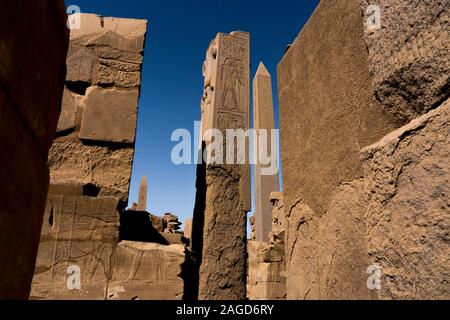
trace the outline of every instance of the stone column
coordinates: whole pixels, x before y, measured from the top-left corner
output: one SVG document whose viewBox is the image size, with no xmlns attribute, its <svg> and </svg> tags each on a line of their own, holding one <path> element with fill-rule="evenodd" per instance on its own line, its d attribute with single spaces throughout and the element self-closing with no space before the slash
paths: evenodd
<svg viewBox="0 0 450 320">
<path fill-rule="evenodd" d="M 201 247 L 196 249 L 201 251 L 201 264 L 199 274 L 199 299 L 204 300 L 232 299 L 234 300 L 245 299 L 246 295 L 246 215 L 250 208 L 250 178 L 248 161 L 243 164 L 217 164 L 220 153 L 215 152 L 216 162 L 207 161 L 205 166 L 199 166 L 199 178 L 206 181 L 197 181 L 198 194 L 203 194 L 202 204 L 197 203 L 196 207 L 200 209 L 194 222 L 201 221 L 203 226 L 196 224 L 193 228 L 202 228 Z M 208 134 L 213 129 L 218 129 L 223 134 L 223 158 L 226 158 L 226 141 L 232 139 L 238 143 L 246 142 L 245 147 L 246 154 L 244 160 L 248 160 L 248 138 L 242 137 L 225 137 L 227 129 L 240 129 L 247 130 L 249 126 L 249 47 L 250 35 L 245 32 L 234 32 L 230 34 L 219 33 L 210 45 L 204 67 L 205 85 L 205 92 L 202 103 L 202 130 L 203 144 L 206 152 L 214 141 Z M 230 148 L 232 154 L 236 156 L 236 151 Z"/>
<path fill-rule="evenodd" d="M 138 201 L 137 210 L 140 211 L 146 211 L 147 209 L 147 189 L 148 191 L 147 183 L 147 179 L 144 175 L 144 177 L 142 177 L 139 190 Z"/>
<path fill-rule="evenodd" d="M 255 156 L 256 162 L 254 170 L 255 204 L 255 229 L 256 241 L 268 242 L 270 233 L 272 229 L 272 206 L 270 200 L 270 194 L 279 190 L 279 180 L 278 171 L 274 174 L 268 174 L 261 169 L 270 167 L 262 162 L 258 155 L 262 154 L 270 156 L 272 152 L 277 152 L 277 150 L 272 150 L 272 137 L 271 133 L 274 128 L 275 130 L 274 111 L 272 88 L 272 80 L 268 71 L 261 61 L 253 82 L 253 102 L 254 128 L 256 132 L 255 147 L 256 152 Z M 265 135 L 267 138 L 261 140 Z"/>
</svg>

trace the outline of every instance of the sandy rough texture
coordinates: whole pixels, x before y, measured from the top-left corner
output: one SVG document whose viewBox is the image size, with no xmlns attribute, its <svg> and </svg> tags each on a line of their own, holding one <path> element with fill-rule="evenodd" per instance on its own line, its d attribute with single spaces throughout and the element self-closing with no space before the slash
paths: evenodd
<svg viewBox="0 0 450 320">
<path fill-rule="evenodd" d="M 262 242 L 251 240 L 247 241 L 247 250 L 248 254 L 247 265 L 247 298 L 250 300 L 285 300 L 287 296 L 286 252 L 285 237 L 287 226 L 284 211 L 284 204 L 281 192 L 273 192 L 270 196 L 272 207 L 272 230 L 269 237 L 270 242 Z"/>
<path fill-rule="evenodd" d="M 46 206 L 39 250 L 31 295 L 31 299 L 96 299 L 101 300 L 105 298 L 105 289 L 112 275 L 114 256 L 118 241 L 119 231 L 119 214 L 118 209 L 119 199 L 111 197 L 94 198 L 83 195 L 83 189 L 68 185 L 50 189 Z M 80 290 L 68 288 L 67 284 L 69 269 L 72 265 L 80 268 L 81 284 Z M 70 190 L 59 193 L 60 190 Z"/>
<path fill-rule="evenodd" d="M 366 226 L 364 218 L 366 207 L 366 199 L 363 190 L 363 181 L 358 180 L 351 183 L 344 183 L 336 191 L 332 198 L 329 211 L 321 217 L 317 217 L 312 210 L 302 201 L 298 202 L 289 213 L 289 222 L 288 237 L 286 247 L 288 278 L 287 287 L 289 299 L 323 300 L 346 299 L 375 299 L 375 294 L 367 289 L 367 268 L 371 265 L 367 249 Z"/>
<path fill-rule="evenodd" d="M 345 1 L 323 0 L 278 66 L 280 113 L 280 135 L 283 172 L 283 192 L 288 210 L 294 205 L 297 200 L 301 199 L 319 216 L 327 211 L 332 193 L 342 181 L 351 181 L 362 175 L 362 168 L 359 158 L 359 153 L 362 148 L 376 142 L 386 134 L 398 127 L 392 117 L 384 111 L 374 97 L 367 62 L 368 55 L 364 39 L 363 21 L 359 1 L 355 0 Z"/>
<path fill-rule="evenodd" d="M 111 142 L 118 143 L 134 143 L 136 134 L 137 110 L 139 90 L 102 89 L 98 87 L 91 87 L 86 94 L 86 103 L 80 130 L 79 137 L 82 140 Z"/>
<path fill-rule="evenodd" d="M 68 30 L 65 26 L 66 18 L 63 0 L 37 0 L 32 2 L 26 1 L 12 1 L 2 2 L 0 16 L 0 131 L 2 150 L 0 157 L 0 188 L 1 196 L 0 221 L 0 299 L 26 299 L 29 294 L 39 240 L 39 236 L 49 179 L 47 162 L 48 152 L 55 132 L 60 111 L 63 92 L 65 72 L 65 62 L 69 38 Z"/>
<path fill-rule="evenodd" d="M 90 190 L 85 184 L 66 184 L 51 186 L 47 202 L 31 295 L 31 299 L 60 300 L 130 300 L 134 299 L 151 300 L 170 300 L 181 299 L 184 285 L 181 275 L 185 257 L 185 248 L 183 244 L 167 245 L 125 241 L 119 242 L 119 228 L 120 220 L 119 199 L 112 197 L 93 197 L 85 195 Z M 66 285 L 69 280 L 69 268 L 77 266 L 80 271 L 80 288 L 70 288 Z"/>
<path fill-rule="evenodd" d="M 185 246 L 180 244 L 175 244 L 167 246 L 153 243 L 144 243 L 124 241 L 118 244 L 112 280 L 108 286 L 108 299 L 112 299 L 129 300 L 133 299 L 148 300 L 180 300 L 183 294 L 184 282 L 181 277 L 182 267 L 185 261 Z"/>
<path fill-rule="evenodd" d="M 365 40 L 369 54 L 368 65 L 373 78 L 374 94 L 386 110 L 402 121 L 409 121 L 437 107 L 448 98 L 450 81 L 450 32 L 449 34 L 450 1 L 418 0 L 401 1 L 383 0 L 375 1 L 361 0 L 361 7 L 366 17 Z M 380 17 L 381 29 L 375 30 L 368 28 L 367 22 L 371 15 L 366 13 L 368 6 L 374 4 L 378 5 L 381 13 Z"/>
<path fill-rule="evenodd" d="M 71 182 L 92 183 L 100 187 L 100 196 L 114 196 L 126 201 L 129 187 L 134 150 L 133 148 L 119 148 L 88 145 L 73 141 L 62 141 L 56 140 L 50 152 L 50 157 L 49 164 L 51 168 L 51 183 L 54 184 Z"/>
<path fill-rule="evenodd" d="M 284 250 L 281 248 L 272 244 L 255 241 L 248 241 L 248 264 L 247 287 L 247 297 L 251 300 L 282 300 L 286 299 L 286 266 L 284 262 Z"/>
<path fill-rule="evenodd" d="M 367 211 L 368 241 L 368 249 L 372 262 L 383 269 L 382 289 L 379 293 L 379 299 L 450 299 L 450 196 L 450 101 L 448 100 L 444 105 L 390 134 L 377 143 L 364 149 L 361 156 L 364 162 L 365 174 L 365 189 L 369 198 Z"/>
<path fill-rule="evenodd" d="M 81 29 L 70 30 L 70 45 L 67 60 L 67 77 L 61 117 L 58 126 L 58 133 L 51 149 L 49 162 L 50 166 L 51 182 L 55 184 L 69 182 L 94 183 L 101 191 L 100 196 L 114 196 L 120 198 L 125 204 L 128 200 L 128 195 L 135 141 L 140 83 L 147 22 L 142 20 L 111 18 L 104 18 L 91 14 L 81 14 Z"/>
</svg>

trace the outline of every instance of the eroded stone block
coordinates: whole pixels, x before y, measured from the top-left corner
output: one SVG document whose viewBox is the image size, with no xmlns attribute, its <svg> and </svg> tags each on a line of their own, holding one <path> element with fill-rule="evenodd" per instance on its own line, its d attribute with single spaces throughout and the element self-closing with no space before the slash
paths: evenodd
<svg viewBox="0 0 450 320">
<path fill-rule="evenodd" d="M 165 246 L 153 243 L 144 243 L 124 241 L 118 245 L 113 275 L 111 284 L 111 288 L 108 294 L 108 298 L 123 299 L 129 299 L 133 298 L 144 299 L 168 299 L 177 300 L 182 298 L 183 290 L 183 281 L 179 276 L 182 270 L 182 265 L 185 260 L 184 246 L 180 245 L 175 245 Z M 109 297 L 114 289 L 117 294 L 113 297 Z M 120 293 L 113 288 L 121 288 Z"/>
<path fill-rule="evenodd" d="M 134 143 L 137 123 L 137 110 L 139 91 L 135 90 L 105 89 L 94 87 L 89 89 L 86 95 L 86 104 L 84 112 L 79 135 L 80 139 L 121 143 Z"/>
<path fill-rule="evenodd" d="M 76 124 L 76 118 L 78 106 L 70 91 L 65 87 L 63 98 L 60 117 L 58 123 L 57 128 L 57 132 L 63 132 L 75 128 Z"/>
</svg>

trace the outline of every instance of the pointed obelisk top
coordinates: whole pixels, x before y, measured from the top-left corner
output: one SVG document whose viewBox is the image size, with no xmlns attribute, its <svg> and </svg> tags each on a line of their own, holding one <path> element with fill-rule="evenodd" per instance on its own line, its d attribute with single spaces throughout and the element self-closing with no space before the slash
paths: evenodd
<svg viewBox="0 0 450 320">
<path fill-rule="evenodd" d="M 264 62 L 260 62 L 258 69 L 256 73 L 256 76 L 260 76 L 271 77 L 271 76 L 269 72 L 263 63 Z"/>
</svg>

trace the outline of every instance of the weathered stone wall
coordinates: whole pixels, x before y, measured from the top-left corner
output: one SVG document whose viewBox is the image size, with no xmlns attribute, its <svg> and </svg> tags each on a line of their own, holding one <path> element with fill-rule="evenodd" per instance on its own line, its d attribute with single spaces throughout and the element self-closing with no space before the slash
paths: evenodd
<svg viewBox="0 0 450 320">
<path fill-rule="evenodd" d="M 450 196 L 450 99 L 443 105 L 383 138 L 381 141 L 364 149 L 361 156 L 365 170 L 364 188 L 367 199 L 366 216 L 368 235 L 368 247 L 371 263 L 382 268 L 383 276 L 378 298 L 383 299 L 450 299 Z"/>
<path fill-rule="evenodd" d="M 151 215 L 146 213 L 142 216 L 137 212 L 122 212 L 127 202 L 137 123 L 137 112 L 146 28 L 146 20 L 106 18 L 84 13 L 81 17 L 81 30 L 72 30 L 67 61 L 68 68 L 61 115 L 58 125 L 56 138 L 51 149 L 49 159 L 51 179 L 34 278 L 31 299 L 181 299 L 183 291 L 182 268 L 185 258 L 185 247 L 181 244 L 182 234 L 176 234 L 179 227 L 178 218 L 167 214 L 162 225 L 169 231 L 163 235 L 153 228 Z M 154 235 L 161 243 L 121 241 L 129 235 L 121 229 L 135 226 L 131 220 L 137 218 L 139 222 L 146 219 L 147 224 L 142 224 L 142 233 L 133 235 L 146 241 Z M 76 286 L 76 273 L 78 269 L 80 277 L 80 287 Z M 176 239 L 180 244 L 170 245 Z"/>
<path fill-rule="evenodd" d="M 272 150 L 272 144 L 276 145 L 272 138 L 272 132 L 275 128 L 274 111 L 272 88 L 272 79 L 268 71 L 261 61 L 253 81 L 253 124 L 256 134 L 255 141 L 256 159 L 256 163 L 254 167 L 254 187 L 255 215 L 254 219 L 255 237 L 257 241 L 265 242 L 269 241 L 269 234 L 272 229 L 272 206 L 270 202 L 270 193 L 279 191 L 278 157 L 275 157 L 275 163 L 265 164 L 265 159 L 261 159 L 259 155 L 264 155 L 264 157 L 271 157 L 272 152 L 276 154 L 277 150 Z M 277 170 L 274 172 L 267 172 L 271 165 L 275 165 Z"/>
<path fill-rule="evenodd" d="M 284 178 L 283 184 L 288 220 L 287 257 L 288 299 L 419 299 L 448 298 L 449 286 L 448 235 L 442 231 L 448 229 L 448 132 L 446 107 L 439 107 L 448 96 L 449 54 L 447 36 L 441 33 L 448 24 L 449 3 L 445 2 L 415 1 L 405 2 L 380 1 L 381 29 L 369 28 L 367 21 L 374 17 L 366 12 L 368 1 L 344 1 L 323 0 L 279 66 L 281 146 Z M 369 290 L 369 266 L 381 267 L 381 291 Z M 426 115 L 407 124 L 411 120 L 422 114 Z"/>
<path fill-rule="evenodd" d="M 25 1 L 2 1 L 0 17 L 0 133 L 2 144 L 2 151 L 0 155 L 0 188 L 1 196 L 0 219 L 0 291 L 0 299 L 26 299 L 29 294 L 39 240 L 49 178 L 47 160 L 60 112 L 65 73 L 65 62 L 69 38 L 69 32 L 65 25 L 67 19 L 63 0 L 47 0 Z"/>
<path fill-rule="evenodd" d="M 57 184 L 71 182 L 95 184 L 100 190 L 100 196 L 114 196 L 127 203 L 134 149 L 137 120 L 137 111 L 140 89 L 144 47 L 147 24 L 145 20 L 106 18 L 91 14 L 81 14 L 81 29 L 75 29 L 71 31 L 67 65 L 68 69 L 61 116 L 58 124 L 57 137 L 50 151 L 49 163 L 51 172 L 51 183 Z"/>
<path fill-rule="evenodd" d="M 51 185 L 48 196 L 41 235 L 41 239 L 31 295 L 31 299 L 105 299 L 105 291 L 113 273 L 114 256 L 119 240 L 119 199 L 112 197 L 90 197 L 85 194 L 85 187 L 81 184 L 59 186 Z M 79 267 L 81 272 L 81 290 L 75 290 L 67 287 L 68 268 L 73 265 Z"/>
</svg>

